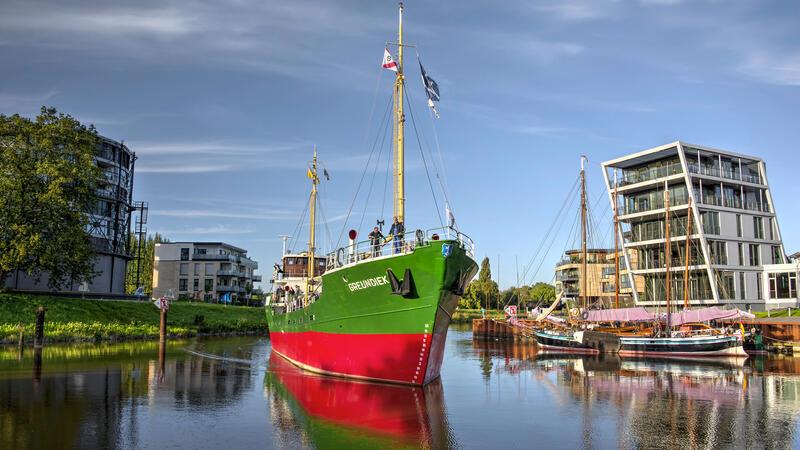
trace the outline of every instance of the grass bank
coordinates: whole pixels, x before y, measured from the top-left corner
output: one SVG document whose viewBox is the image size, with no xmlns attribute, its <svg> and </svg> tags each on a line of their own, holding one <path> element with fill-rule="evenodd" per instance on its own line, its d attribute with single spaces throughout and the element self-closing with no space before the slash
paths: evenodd
<svg viewBox="0 0 800 450">
<path fill-rule="evenodd" d="M 458 308 L 454 313 L 452 317 L 452 323 L 471 323 L 473 319 L 478 319 L 483 317 L 482 313 L 480 309 L 464 309 Z M 496 319 L 502 319 L 505 317 L 504 313 L 496 310 L 492 310 L 487 312 L 488 317 Z"/>
<path fill-rule="evenodd" d="M 157 338 L 160 317 L 157 309 L 149 302 L 140 302 L 105 300 L 90 300 L 8 293 L 0 293 L 0 344 L 17 343 L 19 328 L 22 324 L 27 341 L 33 338 L 36 307 L 43 305 L 46 309 L 45 339 L 50 342 L 95 341 Z M 168 316 L 168 331 L 171 337 L 189 337 L 202 334 L 266 333 L 266 321 L 263 308 L 258 308 L 183 302 L 176 302 L 171 305 Z"/>
</svg>

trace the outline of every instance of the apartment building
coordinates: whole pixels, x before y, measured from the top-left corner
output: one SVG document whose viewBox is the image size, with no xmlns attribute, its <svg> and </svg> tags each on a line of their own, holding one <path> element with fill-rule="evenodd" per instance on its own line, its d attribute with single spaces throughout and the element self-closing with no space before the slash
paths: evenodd
<svg viewBox="0 0 800 450">
<path fill-rule="evenodd" d="M 586 280 L 586 290 L 587 304 L 591 306 L 601 304 L 606 308 L 615 306 L 616 289 L 615 262 L 613 249 L 587 249 Z M 575 302 L 579 302 L 584 294 L 582 280 L 584 276 L 581 261 L 581 249 L 566 250 L 563 258 L 555 264 L 555 284 L 557 293 L 563 292 L 563 299 Z M 620 272 L 620 307 L 632 304 L 632 291 L 629 278 L 621 263 Z"/>
<path fill-rule="evenodd" d="M 153 270 L 153 297 L 158 298 L 166 295 L 171 290 L 176 297 L 206 301 L 218 301 L 228 299 L 235 302 L 248 298 L 248 290 L 255 290 L 253 283 L 262 282 L 261 275 L 255 275 L 259 263 L 248 257 L 245 249 L 221 242 L 176 242 L 176 243 L 156 243 Z"/>
<path fill-rule="evenodd" d="M 86 231 L 90 236 L 96 255 L 94 263 L 95 278 L 84 284 L 74 283 L 63 288 L 61 292 L 81 292 L 88 295 L 117 296 L 125 296 L 125 281 L 127 266 L 132 257 L 129 241 L 131 214 L 134 209 L 133 194 L 133 178 L 136 155 L 122 142 L 99 136 L 94 162 L 102 171 L 103 176 L 96 191 L 96 198 L 86 209 L 88 220 Z M 47 273 L 42 273 L 40 278 L 30 277 L 23 271 L 13 271 L 5 281 L 5 288 L 21 291 L 49 291 Z"/>
<path fill-rule="evenodd" d="M 610 201 L 617 204 L 620 226 L 620 240 L 623 244 L 625 267 L 628 271 L 629 283 L 641 286 L 632 293 L 637 304 L 644 306 L 664 305 L 666 292 L 667 256 L 665 191 L 669 191 L 670 299 L 681 306 L 687 297 L 689 305 L 717 305 L 732 304 L 745 309 L 761 309 L 785 303 L 797 304 L 796 289 L 787 289 L 791 279 L 786 275 L 787 290 L 780 293 L 793 298 L 767 300 L 770 278 L 764 267 L 781 274 L 787 261 L 769 185 L 764 161 L 759 158 L 678 141 L 601 163 Z M 684 295 L 684 277 L 688 273 L 688 297 Z"/>
</svg>

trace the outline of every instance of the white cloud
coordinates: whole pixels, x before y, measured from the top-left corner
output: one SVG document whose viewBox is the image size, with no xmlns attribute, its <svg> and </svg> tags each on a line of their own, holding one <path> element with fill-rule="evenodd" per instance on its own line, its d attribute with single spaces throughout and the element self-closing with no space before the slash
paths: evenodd
<svg viewBox="0 0 800 450">
<path fill-rule="evenodd" d="M 535 10 L 550 14 L 559 19 L 567 21 L 588 21 L 606 18 L 612 15 L 614 6 L 618 2 L 611 0 L 554 0 L 556 1 L 538 2 L 534 8 Z"/>
<path fill-rule="evenodd" d="M 788 52 L 782 54 L 773 50 L 756 48 L 744 51 L 743 61 L 738 69 L 747 75 L 771 84 L 793 86 L 800 86 L 800 51 L 792 53 Z"/>
</svg>

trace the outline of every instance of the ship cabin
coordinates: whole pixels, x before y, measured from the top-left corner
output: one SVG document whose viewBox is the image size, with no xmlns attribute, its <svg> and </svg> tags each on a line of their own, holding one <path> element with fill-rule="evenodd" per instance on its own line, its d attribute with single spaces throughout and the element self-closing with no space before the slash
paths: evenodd
<svg viewBox="0 0 800 450">
<path fill-rule="evenodd" d="M 284 311 L 297 309 L 305 296 L 305 291 L 307 287 L 309 257 L 307 251 L 296 254 L 285 254 L 282 258 L 280 264 L 275 264 L 272 277 L 273 291 L 270 296 L 270 305 L 275 309 Z M 316 295 L 321 291 L 321 276 L 326 270 L 326 257 L 314 257 L 314 278 L 311 284 Z"/>
</svg>

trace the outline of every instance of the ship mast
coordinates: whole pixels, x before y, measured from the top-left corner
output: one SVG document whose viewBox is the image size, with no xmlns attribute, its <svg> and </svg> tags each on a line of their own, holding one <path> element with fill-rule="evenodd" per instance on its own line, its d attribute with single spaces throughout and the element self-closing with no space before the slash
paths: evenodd
<svg viewBox="0 0 800 450">
<path fill-rule="evenodd" d="M 403 3 L 399 2 L 398 50 L 398 69 L 396 73 L 396 78 L 394 90 L 395 134 L 395 166 L 394 195 L 395 199 L 394 210 L 394 215 L 400 223 L 405 223 L 404 217 L 405 209 L 404 176 L 404 124 L 405 120 L 403 107 L 404 85 L 403 44 L 403 31 L 402 27 Z"/>
<path fill-rule="evenodd" d="M 671 304 L 670 300 L 671 294 L 671 276 L 670 272 L 671 258 L 670 225 L 670 220 L 669 216 L 670 212 L 670 199 L 667 181 L 665 181 L 664 184 L 665 227 L 665 237 L 666 241 L 665 254 L 665 265 L 666 269 L 665 280 L 665 292 L 666 302 L 667 320 L 666 318 L 667 331 L 669 332 L 671 328 L 671 322 L 670 318 L 671 310 Z"/>
<path fill-rule="evenodd" d="M 306 286 L 305 307 L 309 304 L 311 298 L 313 287 L 313 281 L 316 261 L 315 260 L 315 211 L 317 191 L 317 185 L 319 182 L 317 175 L 317 152 L 315 145 L 311 169 L 308 170 L 307 175 L 312 180 L 312 188 L 309 203 L 310 219 L 310 223 L 307 266 L 308 270 L 308 276 L 306 282 Z"/>
<path fill-rule="evenodd" d="M 617 186 L 617 172 L 614 168 L 614 182 L 613 205 L 613 218 L 614 250 L 615 272 L 615 308 L 619 308 L 620 280 L 620 276 L 619 272 L 620 268 L 619 261 L 619 249 L 618 234 L 619 230 Z"/>
<path fill-rule="evenodd" d="M 684 288 L 684 309 L 688 309 L 689 305 L 689 275 L 690 253 L 690 245 L 691 241 L 690 238 L 692 231 L 692 207 L 691 196 L 688 200 L 687 218 L 686 231 L 685 254 Z"/>
<path fill-rule="evenodd" d="M 582 155 L 581 158 L 581 170 L 580 174 L 581 182 L 581 253 L 582 273 L 580 273 L 581 281 L 582 308 L 586 311 L 587 305 L 587 294 L 588 296 L 587 285 L 588 270 L 587 261 L 587 212 L 586 197 L 585 174 L 585 165 L 586 157 Z"/>
</svg>

